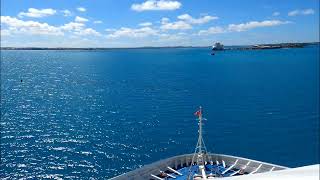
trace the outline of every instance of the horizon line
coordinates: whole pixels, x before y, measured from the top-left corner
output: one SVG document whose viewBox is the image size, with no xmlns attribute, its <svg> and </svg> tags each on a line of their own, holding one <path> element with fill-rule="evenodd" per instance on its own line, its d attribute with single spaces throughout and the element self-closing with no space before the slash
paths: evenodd
<svg viewBox="0 0 320 180">
<path fill-rule="evenodd" d="M 178 45 L 176 46 L 145 46 L 127 47 L 47 47 L 41 46 L 43 47 L 37 46 L 22 47 L 10 46 L 0 47 L 1 51 L 3 48 L 4 50 L 9 49 L 134 49 L 153 48 L 198 48 L 211 47 L 211 45 L 195 46 L 190 46 Z M 312 42 L 290 42 L 274 43 L 270 43 L 252 44 L 234 45 L 225 45 L 226 47 L 231 46 L 246 46 L 259 45 L 284 44 L 319 44 L 320 42 L 320 41 L 314 41 Z"/>
</svg>

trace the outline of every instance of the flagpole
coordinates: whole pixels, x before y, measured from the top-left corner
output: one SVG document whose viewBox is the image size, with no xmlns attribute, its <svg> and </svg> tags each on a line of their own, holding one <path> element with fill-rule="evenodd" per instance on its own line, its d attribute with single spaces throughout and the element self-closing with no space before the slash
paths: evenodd
<svg viewBox="0 0 320 180">
<path fill-rule="evenodd" d="M 200 105 L 199 109 L 200 107 L 199 122 L 199 140 L 198 138 L 199 144 L 199 152 L 202 153 L 202 141 L 201 143 L 202 139 L 202 108 Z"/>
<path fill-rule="evenodd" d="M 203 121 L 202 114 L 202 107 L 200 106 L 198 111 L 194 114 L 198 116 L 199 124 L 198 136 L 198 140 L 192 159 L 191 164 L 189 170 L 189 174 L 187 178 L 189 180 L 190 180 L 192 172 L 191 170 L 195 159 L 196 161 L 196 162 L 199 167 L 199 171 L 203 173 L 202 175 L 203 179 L 206 179 L 206 177 L 204 169 L 204 154 L 202 149 L 204 148 L 206 152 L 206 148 L 204 144 L 203 145 L 202 132 L 202 119 Z"/>
</svg>

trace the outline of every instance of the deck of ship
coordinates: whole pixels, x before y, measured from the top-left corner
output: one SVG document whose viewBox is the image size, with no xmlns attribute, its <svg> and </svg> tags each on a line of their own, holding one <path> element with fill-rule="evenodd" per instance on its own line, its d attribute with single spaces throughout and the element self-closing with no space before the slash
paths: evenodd
<svg viewBox="0 0 320 180">
<path fill-rule="evenodd" d="M 198 173 L 200 177 L 202 172 L 199 172 L 199 166 L 194 164 L 196 163 L 192 161 L 193 154 L 186 154 L 169 158 L 144 166 L 143 167 L 126 173 L 113 178 L 111 180 L 123 180 L 128 179 L 132 180 L 145 179 L 152 179 L 156 180 L 165 179 L 170 179 L 185 180 L 189 174 L 189 170 L 191 170 L 192 176 Z M 207 163 L 204 168 L 205 173 L 207 177 L 205 178 L 216 177 L 226 177 L 242 175 L 252 174 L 289 169 L 286 167 L 277 165 L 254 160 L 234 156 L 219 154 L 214 154 L 208 153 L 204 155 L 204 159 Z"/>
</svg>

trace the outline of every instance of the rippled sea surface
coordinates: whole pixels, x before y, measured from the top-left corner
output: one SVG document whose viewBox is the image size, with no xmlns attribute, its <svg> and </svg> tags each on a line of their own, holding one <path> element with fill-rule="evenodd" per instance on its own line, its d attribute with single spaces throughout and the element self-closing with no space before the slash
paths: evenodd
<svg viewBox="0 0 320 180">
<path fill-rule="evenodd" d="M 39 179 L 43 178 L 66 179 L 106 179 L 164 158 L 192 152 L 197 140 L 197 122 L 193 114 L 199 105 L 203 106 L 206 119 L 204 137 L 208 151 L 245 157 L 286 166 L 293 167 L 319 163 L 319 46 L 310 46 L 302 49 L 286 49 L 255 51 L 223 51 L 211 57 L 209 49 L 203 48 L 159 49 L 130 49 L 99 51 L 1 51 L 1 166 L 0 171 L 1 179 L 15 179 L 22 178 Z"/>
</svg>

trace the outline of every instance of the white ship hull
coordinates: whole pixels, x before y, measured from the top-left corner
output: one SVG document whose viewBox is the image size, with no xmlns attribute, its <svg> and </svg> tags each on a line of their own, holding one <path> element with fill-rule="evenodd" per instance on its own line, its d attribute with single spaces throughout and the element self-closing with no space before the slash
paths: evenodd
<svg viewBox="0 0 320 180">
<path fill-rule="evenodd" d="M 158 176 L 161 170 L 169 174 L 170 173 L 178 179 L 187 179 L 182 177 L 185 174 L 181 175 L 177 173 L 173 172 L 170 168 L 177 171 L 185 167 L 189 167 L 192 163 L 193 154 L 187 154 L 173 157 L 166 159 L 144 166 L 140 168 L 126 173 L 113 178 L 110 180 L 133 180 L 154 179 L 158 179 L 152 176 L 153 175 Z M 225 166 L 226 171 L 230 167 L 230 171 L 236 172 L 240 169 L 243 169 L 243 176 L 251 174 L 256 174 L 274 171 L 289 169 L 288 167 L 281 166 L 254 160 L 234 156 L 219 154 L 213 154 L 207 153 L 204 158 L 207 163 L 213 162 L 215 164 L 219 163 L 220 165 Z M 236 173 L 232 176 L 240 175 Z M 208 177 L 210 176 L 210 172 L 207 176 Z M 162 179 L 161 177 L 158 178 Z"/>
</svg>

